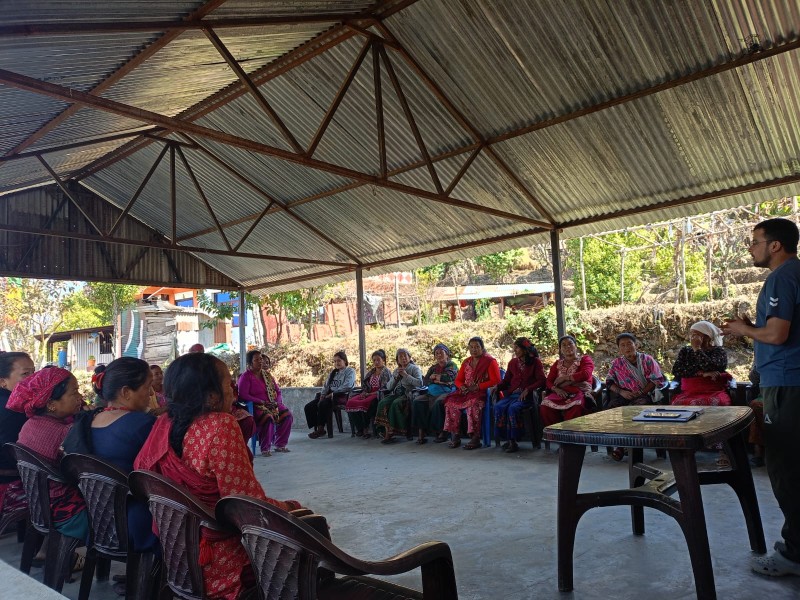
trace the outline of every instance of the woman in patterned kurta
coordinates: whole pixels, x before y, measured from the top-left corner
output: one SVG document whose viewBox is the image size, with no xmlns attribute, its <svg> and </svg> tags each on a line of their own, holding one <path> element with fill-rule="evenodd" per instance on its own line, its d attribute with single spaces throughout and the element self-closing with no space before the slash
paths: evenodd
<svg viewBox="0 0 800 600">
<path fill-rule="evenodd" d="M 386 365 L 386 354 L 384 350 L 380 349 L 373 353 L 371 358 L 373 367 L 365 376 L 362 381 L 362 392 L 349 398 L 345 406 L 352 429 L 359 438 L 370 439 L 369 425 L 376 415 L 378 391 L 386 387 L 391 377 L 391 372 Z"/>
<path fill-rule="evenodd" d="M 444 412 L 443 401 L 446 396 L 455 391 L 455 379 L 459 368 L 451 358 L 450 350 L 445 344 L 439 343 L 433 348 L 433 354 L 436 362 L 429 368 L 422 381 L 427 387 L 427 394 L 415 398 L 412 407 L 412 428 L 418 431 L 417 445 L 427 443 L 426 435 L 429 430 L 435 434 L 442 432 L 444 421 Z"/>
<path fill-rule="evenodd" d="M 547 388 L 548 392 L 543 399 L 539 410 L 542 423 L 546 426 L 581 416 L 585 410 L 585 395 L 591 392 L 594 366 L 592 359 L 587 355 L 581 355 L 574 337 L 568 335 L 562 337 L 559 341 L 559 348 L 560 358 L 551 366 L 547 379 Z"/>
<path fill-rule="evenodd" d="M 721 331 L 709 321 L 699 321 L 690 327 L 690 345 L 681 348 L 673 366 L 673 377 L 681 384 L 681 393 L 672 398 L 671 405 L 720 406 L 729 406 L 732 400 L 727 392 L 728 385 L 732 378 L 725 370 L 727 366 L 727 356 L 722 344 Z"/>
<path fill-rule="evenodd" d="M 395 440 L 395 435 L 410 434 L 408 427 L 408 420 L 411 410 L 410 406 L 415 388 L 421 387 L 423 380 L 421 369 L 414 363 L 409 351 L 403 347 L 396 350 L 396 361 L 398 366 L 386 386 L 387 391 L 385 396 L 378 402 L 375 420 L 376 431 L 384 436 L 380 443 L 388 444 Z"/>
<path fill-rule="evenodd" d="M 620 356 L 613 361 L 607 375 L 606 386 L 609 391 L 610 400 L 608 408 L 630 405 L 641 405 L 652 404 L 654 399 L 653 394 L 656 388 L 666 382 L 658 363 L 652 356 L 638 351 L 638 340 L 632 333 L 620 333 L 616 339 Z"/>
<path fill-rule="evenodd" d="M 215 504 L 221 497 L 236 494 L 249 496 L 266 501 L 287 511 L 302 507 L 295 499 L 283 502 L 268 498 L 256 478 L 235 417 L 230 413 L 233 397 L 230 375 L 224 363 L 211 355 L 194 353 L 181 356 L 169 366 L 165 378 L 165 388 L 170 401 L 168 413 L 159 417 L 134 464 L 134 468 L 154 471 L 185 487 L 213 510 Z M 237 536 L 223 536 L 202 529 L 200 544 L 200 558 L 207 596 L 216 599 L 234 600 L 254 579 L 247 555 Z"/>
<path fill-rule="evenodd" d="M 460 410 L 466 409 L 468 428 L 468 433 L 471 439 L 464 447 L 469 450 L 481 448 L 480 425 L 482 412 L 488 389 L 499 384 L 501 380 L 499 366 L 496 360 L 486 352 L 483 340 L 479 337 L 472 337 L 468 343 L 470 355 L 462 364 L 455 381 L 457 390 L 446 397 L 444 401 L 445 409 L 444 431 L 451 433 L 450 449 L 460 447 Z"/>
</svg>

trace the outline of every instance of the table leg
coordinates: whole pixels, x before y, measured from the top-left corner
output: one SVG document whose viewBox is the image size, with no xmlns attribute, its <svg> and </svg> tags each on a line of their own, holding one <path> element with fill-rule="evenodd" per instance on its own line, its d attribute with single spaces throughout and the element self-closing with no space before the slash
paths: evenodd
<svg viewBox="0 0 800 600">
<path fill-rule="evenodd" d="M 643 462 L 643 448 L 629 448 L 629 487 L 633 489 L 643 485 L 646 481 L 639 472 L 634 470 L 635 464 Z M 644 535 L 645 531 L 644 515 L 644 511 L 642 506 L 631 505 L 631 517 L 632 531 L 634 535 Z"/>
<path fill-rule="evenodd" d="M 694 450 L 669 450 L 669 454 L 680 499 L 681 514 L 678 520 L 686 539 L 695 580 L 696 591 L 698 600 L 717 600 L 706 525 Z"/>
<path fill-rule="evenodd" d="M 585 446 L 561 443 L 559 449 L 558 502 L 557 529 L 558 557 L 558 585 L 560 591 L 564 592 L 573 590 L 573 556 L 575 536 L 578 521 L 582 513 L 578 511 L 576 503 L 579 480 L 585 453 Z"/>
<path fill-rule="evenodd" d="M 737 435 L 729 440 L 732 461 L 735 468 L 731 473 L 729 483 L 736 493 L 743 511 L 747 526 L 751 550 L 762 554 L 766 552 L 766 546 L 762 522 L 753 480 L 744 440 L 741 435 Z"/>
</svg>

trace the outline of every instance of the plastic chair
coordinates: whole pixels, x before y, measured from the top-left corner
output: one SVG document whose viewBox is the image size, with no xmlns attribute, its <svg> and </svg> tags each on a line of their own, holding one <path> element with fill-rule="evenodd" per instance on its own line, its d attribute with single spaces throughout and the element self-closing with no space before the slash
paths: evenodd
<svg viewBox="0 0 800 600">
<path fill-rule="evenodd" d="M 344 433 L 343 426 L 342 410 L 346 404 L 346 402 L 353 388 L 342 392 L 335 393 L 332 398 L 331 406 L 332 410 L 328 416 L 326 427 L 328 438 L 333 438 L 333 419 L 335 418 L 339 433 Z M 339 398 L 344 398 L 344 403 L 339 402 Z"/>
<path fill-rule="evenodd" d="M 591 392 L 585 395 L 585 413 L 590 414 L 601 410 L 604 384 L 596 375 L 593 375 L 592 382 L 592 388 Z M 539 439 L 541 439 L 541 432 L 543 429 L 537 406 L 536 417 L 538 419 L 539 435 Z M 549 451 L 550 447 L 550 441 L 544 440 L 545 449 Z M 598 452 L 598 446 L 594 445 L 590 447 L 592 452 Z M 547 390 L 542 390 L 539 401 L 541 404 L 541 399 Z"/>
<path fill-rule="evenodd" d="M 98 560 L 115 560 L 126 563 L 126 598 L 145 600 L 154 596 L 153 586 L 157 582 L 160 571 L 160 561 L 153 552 L 141 553 L 132 550 L 128 533 L 127 507 L 129 492 L 127 475 L 112 464 L 94 456 L 78 454 L 67 454 L 61 462 L 62 471 L 80 490 L 86 504 L 90 530 L 90 538 L 80 585 L 79 600 L 87 600 L 91 590 L 93 576 Z M 108 580 L 108 566 L 102 569 L 98 568 L 97 581 Z"/>
<path fill-rule="evenodd" d="M 167 585 L 175 597 L 185 600 L 203 600 L 207 598 L 204 586 L 202 568 L 199 563 L 201 527 L 214 531 L 236 533 L 231 529 L 217 522 L 213 513 L 199 500 L 186 490 L 160 475 L 147 471 L 134 471 L 129 475 L 128 480 L 131 492 L 135 497 L 147 502 L 153 515 L 162 549 L 162 565 Z M 239 598 L 247 597 L 247 589 Z"/>
<path fill-rule="evenodd" d="M 365 561 L 354 558 L 341 550 L 310 523 L 265 502 L 244 496 L 232 496 L 221 499 L 216 506 L 217 520 L 234 526 L 241 532 L 242 540 L 256 575 L 259 597 L 263 600 L 290 598 L 301 600 L 368 599 L 395 599 L 454 600 L 458 597 L 450 547 L 444 542 L 428 542 L 388 559 L 380 561 Z M 368 575 L 390 576 L 408 572 L 420 567 L 422 578 L 422 593 Z M 338 579 L 336 573 L 346 574 Z"/>
<path fill-rule="evenodd" d="M 50 482 L 66 484 L 67 483 L 56 465 L 39 454 L 16 443 L 6 443 L 17 461 L 17 467 L 27 496 L 31 527 L 27 528 L 21 557 L 20 570 L 29 575 L 33 558 L 44 537 L 48 539 L 47 552 L 45 560 L 43 581 L 45 585 L 59 592 L 62 590 L 65 579 L 70 575 L 73 555 L 76 548 L 82 545 L 85 541 L 62 535 L 53 525 L 50 502 Z"/>
</svg>

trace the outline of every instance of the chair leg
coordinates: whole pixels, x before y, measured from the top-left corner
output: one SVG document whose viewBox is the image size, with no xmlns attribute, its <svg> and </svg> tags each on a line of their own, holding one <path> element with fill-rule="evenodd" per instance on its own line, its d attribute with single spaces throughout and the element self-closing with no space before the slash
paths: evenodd
<svg viewBox="0 0 800 600">
<path fill-rule="evenodd" d="M 80 540 L 62 535 L 57 530 L 53 529 L 48 536 L 48 542 L 47 557 L 45 561 L 45 566 L 44 581 L 45 585 L 60 593 L 63 587 L 64 581 L 70 575 L 73 554 L 76 548 L 81 544 Z"/>
<path fill-rule="evenodd" d="M 27 524 L 27 519 L 23 519 L 17 522 L 17 543 L 23 543 L 26 536 Z"/>
<path fill-rule="evenodd" d="M 26 574 L 30 574 L 30 572 L 32 561 L 44 538 L 44 535 L 42 534 L 31 525 L 29 525 L 26 531 L 23 546 L 20 565 L 20 571 Z"/>
<path fill-rule="evenodd" d="M 160 558 L 153 552 L 140 553 L 136 552 L 130 552 L 127 557 L 126 570 L 126 600 L 146 600 L 159 597 L 158 589 L 161 578 L 161 572 L 162 564 Z"/>
<path fill-rule="evenodd" d="M 96 576 L 97 581 L 108 581 L 110 574 L 111 559 L 105 556 L 101 555 L 97 557 Z"/>
<path fill-rule="evenodd" d="M 88 600 L 90 594 L 95 571 L 98 566 L 98 581 L 100 581 L 99 564 L 97 552 L 92 548 L 86 550 L 87 551 L 83 570 L 81 575 L 81 579 L 79 591 L 78 600 Z"/>
<path fill-rule="evenodd" d="M 339 433 L 344 433 L 343 427 L 343 423 L 342 412 L 341 407 L 337 407 L 333 412 L 334 412 Z"/>
<path fill-rule="evenodd" d="M 333 438 L 333 417 L 335 412 L 332 408 L 327 417 L 326 429 L 328 438 Z"/>
</svg>

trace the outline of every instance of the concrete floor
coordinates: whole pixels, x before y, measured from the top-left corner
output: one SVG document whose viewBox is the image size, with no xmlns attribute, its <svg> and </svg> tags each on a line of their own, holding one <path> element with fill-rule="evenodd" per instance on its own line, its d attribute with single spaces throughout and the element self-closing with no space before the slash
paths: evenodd
<svg viewBox="0 0 800 600">
<path fill-rule="evenodd" d="M 517 455 L 505 455 L 496 448 L 467 451 L 429 443 L 423 446 L 404 441 L 388 446 L 339 434 L 333 439 L 310 440 L 298 430 L 292 433 L 290 453 L 255 459 L 255 471 L 269 495 L 280 499 L 295 498 L 329 519 L 333 538 L 341 548 L 360 558 L 381 560 L 427 540 L 444 540 L 452 547 L 460 599 L 477 600 L 500 597 L 505 600 L 530 599 L 589 600 L 624 599 L 671 600 L 695 598 L 694 584 L 685 543 L 677 522 L 654 510 L 645 510 L 647 535 L 635 538 L 630 531 L 629 509 L 621 507 L 593 509 L 580 521 L 576 539 L 574 592 L 561 594 L 556 587 L 556 493 L 558 460 L 556 452 L 532 451 L 528 442 Z M 723 600 L 781 599 L 800 598 L 800 578 L 771 579 L 754 574 L 749 569 L 750 552 L 743 517 L 734 493 L 725 486 L 708 486 L 703 491 L 718 599 Z M 581 481 L 581 491 L 618 488 L 627 485 L 627 466 L 612 461 L 602 452 L 587 454 Z M 753 471 L 769 548 L 777 538 L 782 521 L 764 468 Z M 20 547 L 11 536 L 0 539 L 0 557 L 16 566 Z M 116 598 L 107 583 L 95 583 L 91 597 L 103 600 Z M 397 577 L 399 583 L 420 588 L 419 572 Z M 78 582 L 65 586 L 65 596 L 77 599 Z M 697 460 L 711 467 L 716 455 L 702 453 Z M 18 598 L 9 594 L 0 587 L 0 598 Z M 645 459 L 664 464 L 652 452 Z M 115 563 L 112 573 L 123 570 Z M 41 579 L 41 569 L 31 573 Z"/>
</svg>

